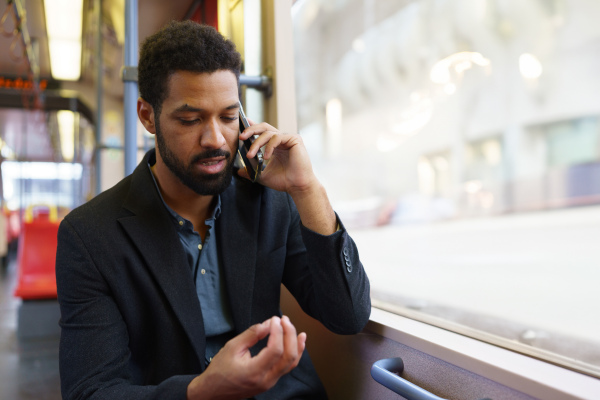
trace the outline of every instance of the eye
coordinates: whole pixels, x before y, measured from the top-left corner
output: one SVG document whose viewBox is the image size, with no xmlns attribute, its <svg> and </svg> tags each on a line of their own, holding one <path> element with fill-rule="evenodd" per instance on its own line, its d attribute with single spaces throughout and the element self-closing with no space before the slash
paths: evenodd
<svg viewBox="0 0 600 400">
<path fill-rule="evenodd" d="M 188 120 L 180 118 L 180 120 L 179 118 L 181 124 L 186 126 L 193 125 L 199 122 L 200 120 L 198 119 Z"/>
<path fill-rule="evenodd" d="M 237 121 L 238 119 L 237 115 L 236 117 L 228 117 L 225 116 L 221 117 L 221 118 L 227 121 L 234 122 L 232 121 Z"/>
</svg>

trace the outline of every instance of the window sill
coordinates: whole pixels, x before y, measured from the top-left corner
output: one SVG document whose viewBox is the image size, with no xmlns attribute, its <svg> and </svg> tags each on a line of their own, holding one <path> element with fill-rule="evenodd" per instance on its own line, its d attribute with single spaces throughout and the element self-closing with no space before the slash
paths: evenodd
<svg viewBox="0 0 600 400">
<path fill-rule="evenodd" d="M 366 329 L 382 336 L 413 348 L 494 381 L 534 397 L 546 399 L 595 399 L 600 391 L 600 380 L 527 356 L 474 339 L 421 322 L 373 307 L 371 314 L 371 319 Z"/>
</svg>

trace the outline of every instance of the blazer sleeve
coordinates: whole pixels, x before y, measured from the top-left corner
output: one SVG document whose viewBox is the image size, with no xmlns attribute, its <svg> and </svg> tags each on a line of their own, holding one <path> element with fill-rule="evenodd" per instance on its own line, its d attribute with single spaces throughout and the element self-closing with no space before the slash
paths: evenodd
<svg viewBox="0 0 600 400">
<path fill-rule="evenodd" d="M 340 229 L 332 235 L 327 236 L 321 235 L 303 226 L 293 201 L 288 197 L 291 219 L 288 235 L 286 263 L 282 282 L 294 296 L 304 311 L 321 322 L 331 331 L 338 334 L 354 334 L 360 332 L 369 320 L 371 308 L 369 281 L 359 257 L 358 249 L 342 223 L 336 215 Z"/>
<path fill-rule="evenodd" d="M 130 366 L 129 338 L 125 323 L 105 281 L 81 238 L 66 218 L 61 224 L 58 233 L 58 242 L 56 264 L 58 295 L 61 313 L 61 334 L 59 354 L 59 364 L 62 395 L 64 399 L 113 399 L 117 398 L 136 399 L 186 399 L 188 385 L 195 376 L 174 376 L 155 386 L 144 386 L 137 384 Z"/>
</svg>

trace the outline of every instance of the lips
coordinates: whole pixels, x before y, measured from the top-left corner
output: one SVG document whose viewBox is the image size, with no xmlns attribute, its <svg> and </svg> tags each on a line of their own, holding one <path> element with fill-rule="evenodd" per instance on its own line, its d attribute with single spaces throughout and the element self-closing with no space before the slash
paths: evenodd
<svg viewBox="0 0 600 400">
<path fill-rule="evenodd" d="M 226 157 L 214 157 L 216 158 L 203 159 L 196 162 L 196 166 L 200 169 L 200 171 L 206 174 L 215 174 L 221 172 L 224 168 L 226 164 Z"/>
<path fill-rule="evenodd" d="M 202 162 L 201 164 L 204 166 L 210 166 L 218 164 L 221 161 L 212 161 L 210 162 Z"/>
</svg>

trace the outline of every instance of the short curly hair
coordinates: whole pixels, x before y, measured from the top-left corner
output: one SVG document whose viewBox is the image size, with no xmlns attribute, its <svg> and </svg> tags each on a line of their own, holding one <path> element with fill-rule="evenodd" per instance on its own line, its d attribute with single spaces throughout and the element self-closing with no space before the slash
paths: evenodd
<svg viewBox="0 0 600 400">
<path fill-rule="evenodd" d="M 144 100 L 151 104 L 158 116 L 163 102 L 168 96 L 168 81 L 171 75 L 178 70 L 209 73 L 221 70 L 229 70 L 234 73 L 238 82 L 241 65 L 241 56 L 236 50 L 234 43 L 224 37 L 211 26 L 199 24 L 190 20 L 181 22 L 172 21 L 156 33 L 148 37 L 141 46 L 138 70 L 138 80 L 140 95 Z"/>
</svg>

